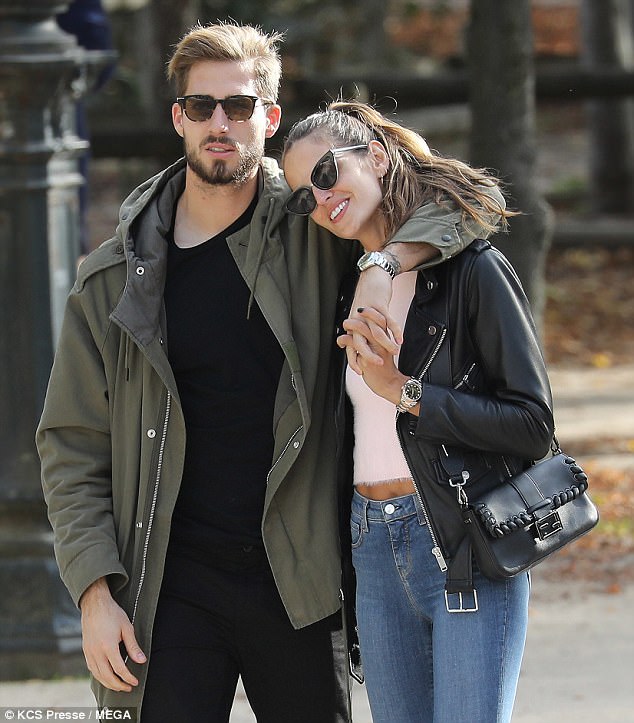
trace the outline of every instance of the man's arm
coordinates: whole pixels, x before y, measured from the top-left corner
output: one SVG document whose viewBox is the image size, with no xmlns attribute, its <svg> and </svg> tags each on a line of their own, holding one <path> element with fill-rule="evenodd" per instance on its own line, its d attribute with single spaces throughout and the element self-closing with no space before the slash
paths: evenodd
<svg viewBox="0 0 634 723">
<path fill-rule="evenodd" d="M 463 213 L 455 207 L 429 203 L 421 206 L 384 247 L 382 253 L 388 257 L 398 274 L 411 270 L 435 265 L 461 252 L 476 238 L 487 238 L 491 232 L 471 218 L 463 219 Z M 373 321 L 366 316 L 362 319 L 368 326 L 374 342 L 393 354 L 398 353 L 398 346 L 402 341 L 402 331 L 397 323 L 389 316 L 389 305 L 392 293 L 392 278 L 388 272 L 376 265 L 361 272 L 349 319 L 361 319 L 359 309 L 374 308 L 383 322 Z M 362 370 L 357 363 L 357 354 L 361 356 L 366 363 L 382 365 L 383 361 L 379 355 L 373 352 L 364 335 L 356 333 L 345 337 L 344 343 L 351 368 L 360 375 Z M 498 186 L 490 187 L 489 194 L 502 210 L 506 206 Z M 487 215 L 487 220 L 492 226 L 500 222 L 500 214 Z"/>
<path fill-rule="evenodd" d="M 83 647 L 89 669 L 100 683 L 114 690 L 129 691 L 137 681 L 127 669 L 119 651 L 119 643 L 123 642 L 133 660 L 140 663 L 144 660 L 127 615 L 113 599 L 107 581 L 109 577 L 118 588 L 127 583 L 128 576 L 119 558 L 112 512 L 112 481 L 110 425 L 107 386 L 100 349 L 103 342 L 100 332 L 91 327 L 86 318 L 79 294 L 73 291 L 69 297 L 43 411 L 36 438 L 42 465 L 42 485 L 54 536 L 55 551 L 62 579 L 81 610 Z"/>
<path fill-rule="evenodd" d="M 374 342 L 393 355 L 398 353 L 399 346 L 402 342 L 402 330 L 399 325 L 389 314 L 389 305 L 392 294 L 392 276 L 380 266 L 373 266 L 361 272 L 357 285 L 349 319 L 361 319 L 369 328 L 370 335 Z M 388 257 L 398 274 L 415 268 L 439 255 L 438 250 L 425 243 L 397 243 L 381 252 Z M 368 364 L 382 365 L 383 361 L 380 355 L 374 352 L 365 335 L 352 331 L 346 350 L 349 365 L 358 374 L 362 373 L 356 357 L 360 356 Z M 366 307 L 377 311 L 371 318 L 367 315 L 360 317 Z"/>
</svg>

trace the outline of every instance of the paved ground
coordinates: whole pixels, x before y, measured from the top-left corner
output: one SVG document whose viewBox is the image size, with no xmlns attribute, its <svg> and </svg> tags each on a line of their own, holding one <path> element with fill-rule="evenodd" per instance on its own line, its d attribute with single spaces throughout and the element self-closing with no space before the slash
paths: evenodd
<svg viewBox="0 0 634 723">
<path fill-rule="evenodd" d="M 583 582 L 565 584 L 545 579 L 542 573 L 547 562 L 533 573 L 533 587 L 528 638 L 513 723 L 626 723 L 634 720 L 634 585 L 624 585 L 614 594 L 591 592 Z M 559 438 L 564 448 L 567 442 L 579 442 L 594 436 L 634 438 L 634 365 L 604 370 L 551 370 Z M 18 683 L 0 683 L 0 708 L 8 706 L 90 706 L 92 699 L 86 680 L 69 679 L 56 681 L 30 681 Z M 354 723 L 372 723 L 363 687 L 354 685 L 353 693 Z M 239 690 L 230 723 L 253 723 L 255 719 L 241 690 Z M 602 463 L 634 468 L 634 454 L 621 454 Z"/>
</svg>

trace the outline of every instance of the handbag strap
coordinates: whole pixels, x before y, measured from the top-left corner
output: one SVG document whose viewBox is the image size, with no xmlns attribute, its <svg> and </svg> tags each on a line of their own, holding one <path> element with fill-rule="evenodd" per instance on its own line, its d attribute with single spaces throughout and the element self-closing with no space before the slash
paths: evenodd
<svg viewBox="0 0 634 723">
<path fill-rule="evenodd" d="M 470 607 L 464 609 L 462 605 L 462 593 L 474 594 L 472 552 L 471 541 L 466 533 L 452 558 L 448 563 L 445 586 L 446 607 L 449 612 L 456 612 L 471 611 Z M 437 355 L 430 368 L 434 382 L 452 388 L 450 334 L 447 333 L 445 341 L 440 347 Z M 454 480 L 461 479 L 464 468 L 464 458 L 458 450 L 441 445 L 440 453 L 444 453 L 446 457 L 445 463 L 451 471 L 449 476 Z M 451 606 L 447 595 L 458 594 L 460 598 L 459 609 Z M 444 321 L 447 329 L 449 329 L 449 321 L 448 298 Z"/>
<path fill-rule="evenodd" d="M 474 591 L 473 576 L 472 551 L 471 541 L 466 533 L 451 561 L 448 564 L 448 568 L 446 576 L 445 589 L 447 595 L 463 593 L 470 593 Z"/>
</svg>

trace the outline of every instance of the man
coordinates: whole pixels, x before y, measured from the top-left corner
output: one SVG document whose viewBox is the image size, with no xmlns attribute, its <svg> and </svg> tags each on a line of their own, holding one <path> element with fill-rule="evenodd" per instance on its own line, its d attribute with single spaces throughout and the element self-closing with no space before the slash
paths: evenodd
<svg viewBox="0 0 634 723">
<path fill-rule="evenodd" d="M 123 203 L 117 235 L 86 258 L 70 296 L 37 438 L 45 492 L 61 576 L 81 610 L 84 652 L 100 705 L 142 708 L 142 721 L 227 721 L 239 675 L 259 721 L 272 723 L 349 721 L 346 646 L 342 631 L 334 458 L 336 445 L 330 367 L 338 287 L 343 273 L 353 267 L 359 252 L 300 217 L 289 217 L 283 207 L 289 191 L 275 162 L 263 157 L 265 139 L 275 134 L 280 122 L 278 35 L 266 35 L 251 27 L 222 23 L 193 29 L 180 42 L 168 67 L 179 97 L 172 107 L 173 126 L 184 139 L 185 159 L 146 182 Z M 459 214 L 430 211 L 430 239 L 447 254 L 461 247 Z M 391 276 L 372 264 L 362 275 L 357 300 L 385 311 Z M 439 252 L 425 244 L 394 243 L 388 262 L 408 267 Z"/>
</svg>

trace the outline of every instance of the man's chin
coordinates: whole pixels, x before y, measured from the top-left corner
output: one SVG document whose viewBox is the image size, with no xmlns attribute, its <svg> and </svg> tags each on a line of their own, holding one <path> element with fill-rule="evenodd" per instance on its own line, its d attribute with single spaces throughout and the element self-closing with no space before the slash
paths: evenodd
<svg viewBox="0 0 634 723">
<path fill-rule="evenodd" d="M 235 184 L 236 182 L 235 174 L 229 172 L 224 162 L 215 162 L 211 168 L 207 168 L 195 159 L 187 159 L 188 166 L 193 173 L 197 176 L 199 180 L 208 185 L 217 186 L 223 186 Z"/>
<path fill-rule="evenodd" d="M 207 166 L 199 155 L 186 153 L 186 161 L 191 172 L 204 184 L 209 186 L 224 187 L 232 186 L 239 187 L 249 182 L 254 176 L 257 171 L 264 149 L 261 154 L 254 153 L 246 155 L 240 158 L 237 167 L 233 168 L 229 167 L 226 161 L 215 160 Z"/>
</svg>

